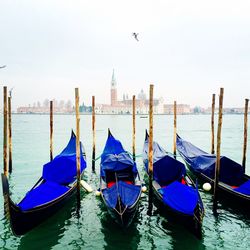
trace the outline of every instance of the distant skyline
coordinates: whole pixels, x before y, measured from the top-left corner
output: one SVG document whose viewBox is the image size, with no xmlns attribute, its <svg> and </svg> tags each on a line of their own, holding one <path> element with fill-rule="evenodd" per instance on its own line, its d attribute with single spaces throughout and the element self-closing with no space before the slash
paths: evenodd
<svg viewBox="0 0 250 250">
<path fill-rule="evenodd" d="M 213 93 L 219 94 L 219 88 L 224 86 L 224 107 L 244 107 L 244 98 L 250 98 L 250 2 L 246 0 L 235 1 L 231 0 L 212 1 L 190 0 L 119 1 L 77 0 L 73 1 L 59 0 L 24 0 L 20 1 L 16 0 L 8 1 L 0 0 L 0 32 L 1 36 L 0 51 L 0 66 L 8 65 L 0 71 L 0 87 L 7 85 L 9 89 L 13 87 L 13 109 L 45 99 L 71 100 L 74 104 L 74 87 L 80 87 L 80 102 L 91 105 L 91 96 L 95 94 L 97 103 L 110 103 L 110 83 L 114 68 L 118 90 L 118 98 L 122 99 L 123 93 L 130 95 L 137 95 L 142 88 L 148 96 L 149 84 L 154 83 L 154 96 L 157 98 L 164 97 L 164 103 L 171 103 L 175 100 L 179 103 L 184 103 L 194 106 L 207 107 L 211 105 L 211 97 Z M 137 42 L 132 35 L 133 31 L 139 34 Z M 2 93 L 0 99 L 2 104 Z"/>
</svg>

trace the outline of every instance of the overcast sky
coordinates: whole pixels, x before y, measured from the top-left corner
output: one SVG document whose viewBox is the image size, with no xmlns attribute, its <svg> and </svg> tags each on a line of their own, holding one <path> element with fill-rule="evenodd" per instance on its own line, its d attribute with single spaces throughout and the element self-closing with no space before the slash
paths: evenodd
<svg viewBox="0 0 250 250">
<path fill-rule="evenodd" d="M 110 82 L 114 67 L 118 90 L 118 97 L 122 98 L 123 93 L 136 94 L 142 89 L 148 94 L 149 83 L 155 84 L 155 97 L 163 97 L 166 103 L 171 103 L 176 99 L 178 103 L 184 103 L 206 107 L 210 105 L 212 93 L 219 93 L 219 88 L 224 86 L 224 107 L 239 107 L 244 105 L 244 99 L 250 96 L 250 0 L 205 0 L 155 0 L 149 1 L 123 0 L 57 0 L 0 0 L 0 65 L 7 65 L 6 69 L 0 69 L 0 83 L 9 87 L 14 87 L 13 94 L 13 106 L 32 104 L 37 101 L 42 101 L 46 98 L 54 99 L 74 100 L 74 88 L 79 86 L 81 101 L 91 104 L 91 96 L 95 94 L 97 103 L 109 103 L 110 97 Z M 132 36 L 132 32 L 139 32 L 139 43 Z"/>
</svg>

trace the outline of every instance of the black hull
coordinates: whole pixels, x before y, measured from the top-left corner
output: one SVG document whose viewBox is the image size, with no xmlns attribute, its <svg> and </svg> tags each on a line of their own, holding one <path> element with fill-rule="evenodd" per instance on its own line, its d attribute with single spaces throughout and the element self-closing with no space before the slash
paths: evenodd
<svg viewBox="0 0 250 250">
<path fill-rule="evenodd" d="M 204 211 L 201 207 L 197 207 L 194 215 L 188 215 L 175 210 L 174 210 L 166 204 L 163 201 L 162 195 L 158 192 L 156 188 L 153 185 L 154 201 L 155 205 L 158 207 L 162 214 L 166 217 L 171 221 L 172 220 L 182 225 L 189 230 L 199 238 L 201 238 L 202 232 L 202 223 L 204 215 Z"/>
<path fill-rule="evenodd" d="M 183 225 L 196 235 L 199 239 L 201 237 L 202 231 L 202 223 L 204 215 L 204 209 L 203 205 L 198 204 L 195 210 L 195 211 L 194 215 L 189 215 L 185 214 L 173 209 L 163 202 L 163 198 L 161 194 L 158 192 L 158 188 L 155 186 L 159 186 L 159 184 L 158 183 L 154 181 L 152 187 L 153 185 L 153 191 L 155 204 L 165 216 L 171 220 L 174 220 Z M 189 186 L 195 187 L 195 186 L 191 178 L 187 175 L 186 174 L 185 179 Z"/>
<path fill-rule="evenodd" d="M 130 226 L 137 212 L 138 209 L 139 199 L 136 204 L 135 203 L 132 207 L 128 207 L 123 214 L 118 213 L 116 210 L 111 208 L 107 206 L 107 209 L 109 213 L 116 223 L 120 225 L 121 227 L 126 228 Z"/>
<path fill-rule="evenodd" d="M 108 212 L 117 224 L 125 228 L 129 227 L 133 220 L 137 212 L 140 200 L 141 194 L 141 190 L 136 200 L 133 205 L 130 206 L 125 208 L 122 204 L 122 206 L 123 208 L 121 212 L 116 209 L 111 208 L 106 202 L 106 201 L 101 191 L 102 200 L 107 208 Z"/>
<path fill-rule="evenodd" d="M 225 199 L 230 201 L 233 202 L 233 206 L 235 206 L 239 207 L 244 206 L 245 209 L 248 210 L 250 209 L 250 196 L 234 191 L 231 187 L 221 182 L 219 182 L 218 185 L 218 197 L 221 199 Z M 207 182 L 211 184 L 213 191 L 214 185 L 214 180 L 207 176 L 201 173 L 194 172 L 191 166 L 186 162 L 186 164 L 190 171 L 196 176 L 203 182 Z M 245 180 L 246 181 L 250 179 L 250 177 L 246 175 L 244 176 Z"/>
<path fill-rule="evenodd" d="M 23 235 L 37 226 L 54 214 L 76 193 L 76 184 L 71 188 L 65 194 L 54 200 L 46 204 L 30 210 L 25 211 L 21 211 L 19 207 L 14 204 L 14 203 L 8 195 L 5 196 L 5 210 L 6 214 L 10 221 L 11 228 L 15 236 L 19 236 Z"/>
</svg>

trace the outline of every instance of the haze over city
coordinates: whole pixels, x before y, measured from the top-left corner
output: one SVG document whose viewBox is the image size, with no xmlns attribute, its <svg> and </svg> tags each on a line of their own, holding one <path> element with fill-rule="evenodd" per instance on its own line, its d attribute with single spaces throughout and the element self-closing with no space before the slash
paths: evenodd
<svg viewBox="0 0 250 250">
<path fill-rule="evenodd" d="M 97 103 L 110 103 L 110 84 L 113 68 L 115 69 L 116 79 L 119 90 L 118 96 L 121 100 L 124 92 L 130 95 L 137 94 L 142 88 L 148 95 L 148 87 L 151 82 L 155 84 L 155 98 L 163 97 L 165 103 L 172 103 L 175 99 L 179 103 L 186 103 L 192 106 L 198 105 L 204 107 L 210 106 L 212 93 L 218 94 L 220 86 L 225 88 L 224 107 L 243 107 L 245 98 L 249 98 L 250 88 L 250 30 L 250 4 L 248 0 L 232 1 L 194 1 L 174 0 L 168 1 L 163 0 L 151 1 L 64 1 L 33 1 L 29 0 L 17 1 L 0 1 L 0 32 L 1 36 L 0 57 L 0 66 L 8 65 L 0 71 L 0 80 L 1 86 L 13 87 L 13 108 L 46 99 L 74 100 L 74 88 L 79 86 L 81 102 L 91 105 L 91 96 L 95 94 Z M 132 36 L 132 32 L 137 32 L 139 41 Z"/>
</svg>

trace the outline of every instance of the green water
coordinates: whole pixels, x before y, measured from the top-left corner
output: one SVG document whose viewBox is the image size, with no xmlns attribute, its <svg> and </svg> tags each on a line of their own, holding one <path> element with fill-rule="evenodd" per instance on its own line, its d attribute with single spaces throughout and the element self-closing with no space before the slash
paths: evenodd
<svg viewBox="0 0 250 250">
<path fill-rule="evenodd" d="M 147 216 L 147 195 L 143 194 L 137 215 L 131 227 L 125 230 L 116 225 L 109 216 L 100 199 L 95 197 L 94 193 L 88 194 L 82 191 L 80 216 L 77 216 L 75 198 L 58 212 L 58 213 L 36 228 L 22 237 L 14 237 L 11 231 L 8 222 L 4 217 L 3 208 L 3 198 L 0 194 L 0 249 L 132 249 L 250 249 L 250 217 L 237 210 L 229 208 L 228 204 L 219 203 L 218 215 L 214 216 L 212 212 L 212 195 L 200 190 L 206 211 L 203 223 L 203 236 L 201 240 L 197 239 L 194 235 L 180 225 L 168 220 L 154 207 L 152 216 Z M 49 160 L 49 115 L 13 115 L 13 172 L 10 178 L 10 186 L 13 200 L 18 202 L 33 185 L 40 176 L 43 164 Z M 115 137 L 121 140 L 125 148 L 131 152 L 132 136 L 132 116 L 114 116 L 104 115 L 96 117 L 96 156 L 100 155 L 104 146 L 107 135 L 107 128 L 110 128 Z M 205 150 L 210 151 L 210 115 L 187 115 L 178 117 L 178 131 L 181 136 Z M 222 154 L 226 155 L 240 163 L 242 158 L 243 126 L 243 115 L 224 115 L 223 119 L 222 142 Z M 99 176 L 99 160 L 96 164 L 97 174 L 91 174 L 90 158 L 92 154 L 91 116 L 81 115 L 81 138 L 86 150 L 88 161 L 88 167 L 84 177 L 94 188 L 98 188 Z M 59 153 L 66 144 L 70 136 L 71 129 L 75 127 L 75 117 L 71 115 L 55 115 L 54 120 L 54 154 Z M 168 150 L 172 151 L 173 139 L 173 116 L 154 116 L 154 139 Z M 136 153 L 141 154 L 145 134 L 145 130 L 148 126 L 148 119 L 138 117 L 136 119 Z M 137 164 L 142 177 L 143 176 L 142 159 L 137 157 Z M 250 153 L 248 148 L 247 166 L 247 173 L 250 174 Z M 2 124 L 0 130 L 0 138 L 2 138 Z M 2 146 L 1 144 L 0 152 L 2 156 Z M 250 140 L 248 144 L 250 149 Z"/>
</svg>

